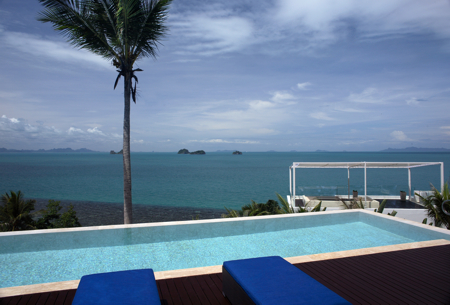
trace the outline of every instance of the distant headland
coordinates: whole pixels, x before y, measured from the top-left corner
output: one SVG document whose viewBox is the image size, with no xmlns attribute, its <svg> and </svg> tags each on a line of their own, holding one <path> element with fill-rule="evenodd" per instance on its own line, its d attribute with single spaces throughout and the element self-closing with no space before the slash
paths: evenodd
<svg viewBox="0 0 450 305">
<path fill-rule="evenodd" d="M 3 152 L 15 152 L 34 153 L 76 153 L 83 152 L 81 153 L 90 152 L 97 152 L 95 151 L 84 148 L 74 150 L 70 148 L 55 148 L 47 150 L 42 149 L 36 150 L 20 150 L 12 149 L 0 148 L 0 153 Z"/>
<path fill-rule="evenodd" d="M 198 155 L 202 155 L 206 154 L 204 150 L 198 150 L 193 152 L 189 152 L 189 150 L 188 150 L 184 148 L 185 149 L 180 149 L 178 152 L 178 154 L 189 154 Z"/>
</svg>

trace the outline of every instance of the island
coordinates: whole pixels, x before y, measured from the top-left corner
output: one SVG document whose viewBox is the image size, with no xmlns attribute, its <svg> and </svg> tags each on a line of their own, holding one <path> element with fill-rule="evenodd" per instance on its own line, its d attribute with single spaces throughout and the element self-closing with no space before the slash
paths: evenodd
<svg viewBox="0 0 450 305">
<path fill-rule="evenodd" d="M 123 154 L 123 149 L 118 152 L 117 153 L 113 150 L 110 151 L 110 154 Z"/>
<path fill-rule="evenodd" d="M 202 155 L 206 154 L 204 150 L 198 150 L 194 152 L 189 152 L 189 150 L 188 150 L 184 148 L 185 149 L 180 149 L 178 152 L 178 154 L 189 154 L 198 155 Z"/>
<path fill-rule="evenodd" d="M 242 152 L 239 151 L 235 151 L 231 154 L 236 155 L 242 155 Z"/>
<path fill-rule="evenodd" d="M 178 152 L 178 154 L 189 154 L 189 150 L 188 150 L 184 148 L 185 149 L 180 149 Z"/>
</svg>

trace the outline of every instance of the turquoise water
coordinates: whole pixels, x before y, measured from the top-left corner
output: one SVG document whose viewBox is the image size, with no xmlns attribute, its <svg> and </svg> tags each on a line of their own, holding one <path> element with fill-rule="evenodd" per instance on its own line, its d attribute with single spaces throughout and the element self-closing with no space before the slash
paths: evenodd
<svg viewBox="0 0 450 305">
<path fill-rule="evenodd" d="M 276 199 L 275 191 L 285 196 L 289 193 L 289 166 L 294 162 L 310 162 L 377 161 L 384 162 L 397 161 L 444 162 L 446 180 L 450 174 L 450 154 L 442 153 L 298 153 L 294 152 L 272 153 L 245 153 L 241 155 L 231 155 L 231 153 L 208 153 L 204 155 L 178 155 L 174 153 L 132 153 L 132 170 L 133 202 L 140 204 L 213 208 L 239 208 L 250 201 L 265 202 L 269 199 Z M 0 192 L 4 193 L 10 190 L 22 190 L 28 198 L 123 203 L 122 156 L 105 153 L 0 153 Z M 322 195 L 347 194 L 347 169 L 316 169 L 314 170 L 297 170 L 297 194 Z M 407 169 L 368 169 L 368 194 L 398 195 L 400 190 L 407 190 L 408 178 Z M 417 190 L 428 190 L 430 182 L 437 186 L 440 184 L 439 166 L 412 169 L 412 187 Z M 356 189 L 363 193 L 363 169 L 353 169 L 351 173 L 351 190 Z"/>
<path fill-rule="evenodd" d="M 372 247 L 406 243 L 418 240 L 396 234 L 362 222 L 348 222 L 350 223 L 292 229 L 269 232 L 229 236 L 150 243 L 119 246 L 85 248 L 51 251 L 9 253 L 0 255 L 0 264 L 2 268 L 0 275 L 0 287 L 7 287 L 32 284 L 80 279 L 83 275 L 101 272 L 147 268 L 152 268 L 156 271 L 171 270 L 207 266 L 219 265 L 228 260 L 275 255 L 289 257 Z"/>
</svg>

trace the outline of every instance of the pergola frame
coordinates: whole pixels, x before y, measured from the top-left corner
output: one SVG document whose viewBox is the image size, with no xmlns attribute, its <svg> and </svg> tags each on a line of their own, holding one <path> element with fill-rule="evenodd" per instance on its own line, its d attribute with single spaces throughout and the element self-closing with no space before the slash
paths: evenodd
<svg viewBox="0 0 450 305">
<path fill-rule="evenodd" d="M 350 169 L 357 168 L 364 168 L 364 200 L 367 201 L 367 168 L 403 168 L 408 169 L 408 178 L 409 200 L 411 200 L 411 168 L 414 168 L 426 166 L 440 165 L 441 191 L 442 193 L 444 186 L 444 162 L 368 162 L 362 161 L 364 162 L 294 162 L 289 168 L 289 176 L 291 205 L 295 206 L 295 197 L 296 179 L 295 170 L 298 168 L 347 168 L 348 174 L 348 189 L 350 186 Z M 348 190 L 350 196 L 349 188 Z"/>
</svg>

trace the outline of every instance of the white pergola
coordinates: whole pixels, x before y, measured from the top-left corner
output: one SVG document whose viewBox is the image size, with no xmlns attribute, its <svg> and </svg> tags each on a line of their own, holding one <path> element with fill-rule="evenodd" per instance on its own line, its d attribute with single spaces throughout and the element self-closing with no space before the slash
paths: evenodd
<svg viewBox="0 0 450 305">
<path fill-rule="evenodd" d="M 364 168 L 364 197 L 367 202 L 367 168 L 401 168 L 408 169 L 409 198 L 411 201 L 411 168 L 414 168 L 426 166 L 440 165 L 441 191 L 443 191 L 444 185 L 444 162 L 367 162 L 362 162 L 294 162 L 289 168 L 289 173 L 291 204 L 294 205 L 295 201 L 295 191 L 296 185 L 295 174 L 295 170 L 299 168 L 347 168 L 348 176 L 348 185 L 350 185 L 350 169 L 357 168 Z"/>
</svg>

